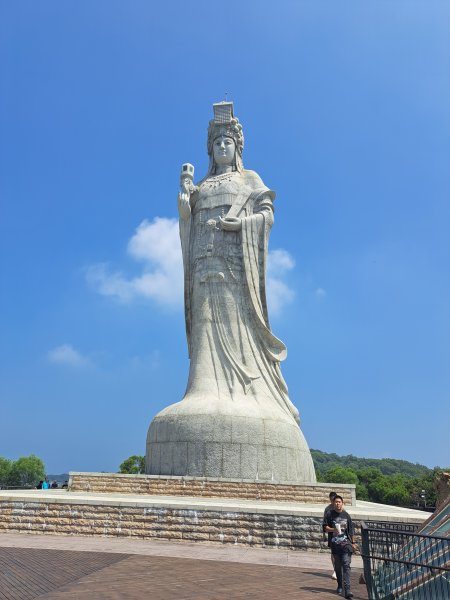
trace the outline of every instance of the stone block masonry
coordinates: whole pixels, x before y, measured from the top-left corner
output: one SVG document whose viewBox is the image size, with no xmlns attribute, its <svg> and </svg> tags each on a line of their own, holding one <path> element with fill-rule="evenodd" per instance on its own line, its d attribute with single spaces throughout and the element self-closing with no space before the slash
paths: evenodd
<svg viewBox="0 0 450 600">
<path fill-rule="evenodd" d="M 235 544 L 256 547 L 276 547 L 290 549 L 322 551 L 327 549 L 321 531 L 321 518 L 317 516 L 302 516 L 214 510 L 202 510 L 176 509 L 164 507 L 126 506 L 107 504 L 72 504 L 30 499 L 30 501 L 0 501 L 0 532 L 15 532 L 118 537 L 206 542 L 220 544 Z"/>
<path fill-rule="evenodd" d="M 330 491 L 335 491 L 342 496 L 347 507 L 355 506 L 355 486 L 351 484 L 315 483 L 308 484 L 288 483 L 275 483 L 256 482 L 252 480 L 233 480 L 186 477 L 142 475 L 127 475 L 107 473 L 70 472 L 69 490 L 76 492 L 114 493 L 139 495 L 226 498 L 275 501 L 280 502 L 296 502 L 302 504 L 316 504 L 325 505 L 329 503 L 328 495 Z"/>
<path fill-rule="evenodd" d="M 248 500 L 244 499 L 145 496 L 118 494 L 68 492 L 60 490 L 12 490 L 0 492 L 0 533 L 7 532 L 100 536 L 197 542 L 320 551 L 327 550 L 322 533 L 323 505 Z M 362 520 L 398 521 L 410 523 L 422 523 L 428 516 L 423 512 L 362 502 L 358 502 L 350 511 L 358 533 Z"/>
</svg>

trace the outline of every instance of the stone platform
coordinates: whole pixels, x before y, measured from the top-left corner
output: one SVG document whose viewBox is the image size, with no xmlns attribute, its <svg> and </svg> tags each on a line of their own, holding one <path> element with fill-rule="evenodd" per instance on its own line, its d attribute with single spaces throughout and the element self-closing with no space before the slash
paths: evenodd
<svg viewBox="0 0 450 600">
<path fill-rule="evenodd" d="M 113 473 L 71 472 L 69 482 L 69 490 L 76 492 L 89 492 L 135 494 L 142 494 L 154 496 L 170 496 L 223 498 L 304 503 L 327 505 L 329 501 L 329 491 L 334 491 L 342 496 L 347 507 L 354 506 L 356 501 L 355 485 L 349 484 L 318 483 L 274 482 L 270 483 L 252 480 L 240 479 L 210 478 L 182 476 L 126 475 Z"/>
<path fill-rule="evenodd" d="M 28 491 L 0 491 L 0 532 L 19 532 L 80 535 L 204 542 L 216 544 L 231 544 L 252 547 L 262 547 L 320 551 L 327 550 L 322 534 L 322 518 L 324 506 L 316 503 L 302 504 L 289 502 L 220 498 L 165 496 L 151 496 L 124 494 L 87 493 L 58 490 L 32 490 Z M 410 510 L 364 502 L 356 501 L 355 505 L 348 508 L 358 530 L 362 520 L 398 521 L 412 523 L 422 523 L 428 515 L 420 511 Z"/>
</svg>

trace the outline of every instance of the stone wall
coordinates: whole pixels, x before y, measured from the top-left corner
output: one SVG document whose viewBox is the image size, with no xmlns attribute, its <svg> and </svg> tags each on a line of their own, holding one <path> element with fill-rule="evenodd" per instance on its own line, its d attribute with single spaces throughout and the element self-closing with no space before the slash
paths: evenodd
<svg viewBox="0 0 450 600">
<path fill-rule="evenodd" d="M 109 504 L 83 504 L 65 503 L 61 500 L 57 502 L 47 501 L 0 501 L 0 532 L 15 532 L 104 536 L 204 542 L 222 544 L 237 544 L 258 547 L 282 547 L 287 549 L 310 550 L 319 551 L 328 549 L 322 538 L 321 527 L 321 516 L 302 516 L 287 514 L 266 514 L 247 512 L 229 512 L 221 510 L 201 510 L 177 509 L 161 507 L 125 506 Z M 358 532 L 360 522 L 354 521 Z"/>
<path fill-rule="evenodd" d="M 328 497 L 330 490 L 334 490 L 342 496 L 347 507 L 355 505 L 355 486 L 348 484 L 313 483 L 309 484 L 269 483 L 262 483 L 246 480 L 224 480 L 201 478 L 140 475 L 125 475 L 109 473 L 92 473 L 72 472 L 70 476 L 69 487 L 71 491 L 106 493 L 137 494 L 151 495 L 224 498 L 277 501 L 320 504 L 325 505 L 329 502 Z"/>
</svg>

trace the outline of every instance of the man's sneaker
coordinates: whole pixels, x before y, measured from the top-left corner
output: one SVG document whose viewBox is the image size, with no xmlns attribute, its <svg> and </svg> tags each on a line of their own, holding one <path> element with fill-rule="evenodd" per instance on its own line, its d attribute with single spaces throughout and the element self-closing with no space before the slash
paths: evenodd
<svg viewBox="0 0 450 600">
<path fill-rule="evenodd" d="M 333 580 L 337 580 L 337 576 L 335 572 L 334 570 L 331 576 L 331 577 Z"/>
<path fill-rule="evenodd" d="M 347 592 L 345 596 L 346 599 L 352 599 L 354 596 L 352 592 Z"/>
<path fill-rule="evenodd" d="M 336 591 L 337 594 L 342 595 L 343 589 L 338 587 Z"/>
</svg>

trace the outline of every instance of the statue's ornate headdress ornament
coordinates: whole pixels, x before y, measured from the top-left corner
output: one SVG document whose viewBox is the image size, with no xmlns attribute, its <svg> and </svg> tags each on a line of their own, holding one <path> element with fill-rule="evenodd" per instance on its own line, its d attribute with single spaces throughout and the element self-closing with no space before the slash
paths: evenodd
<svg viewBox="0 0 450 600">
<path fill-rule="evenodd" d="M 238 155 L 242 157 L 244 145 L 244 138 L 242 128 L 242 126 L 239 121 L 233 114 L 233 103 L 224 101 L 219 103 L 213 104 L 214 114 L 214 119 L 209 122 L 207 146 L 208 154 L 212 156 L 213 143 L 216 138 L 222 135 L 232 138 L 235 142 Z"/>
</svg>

